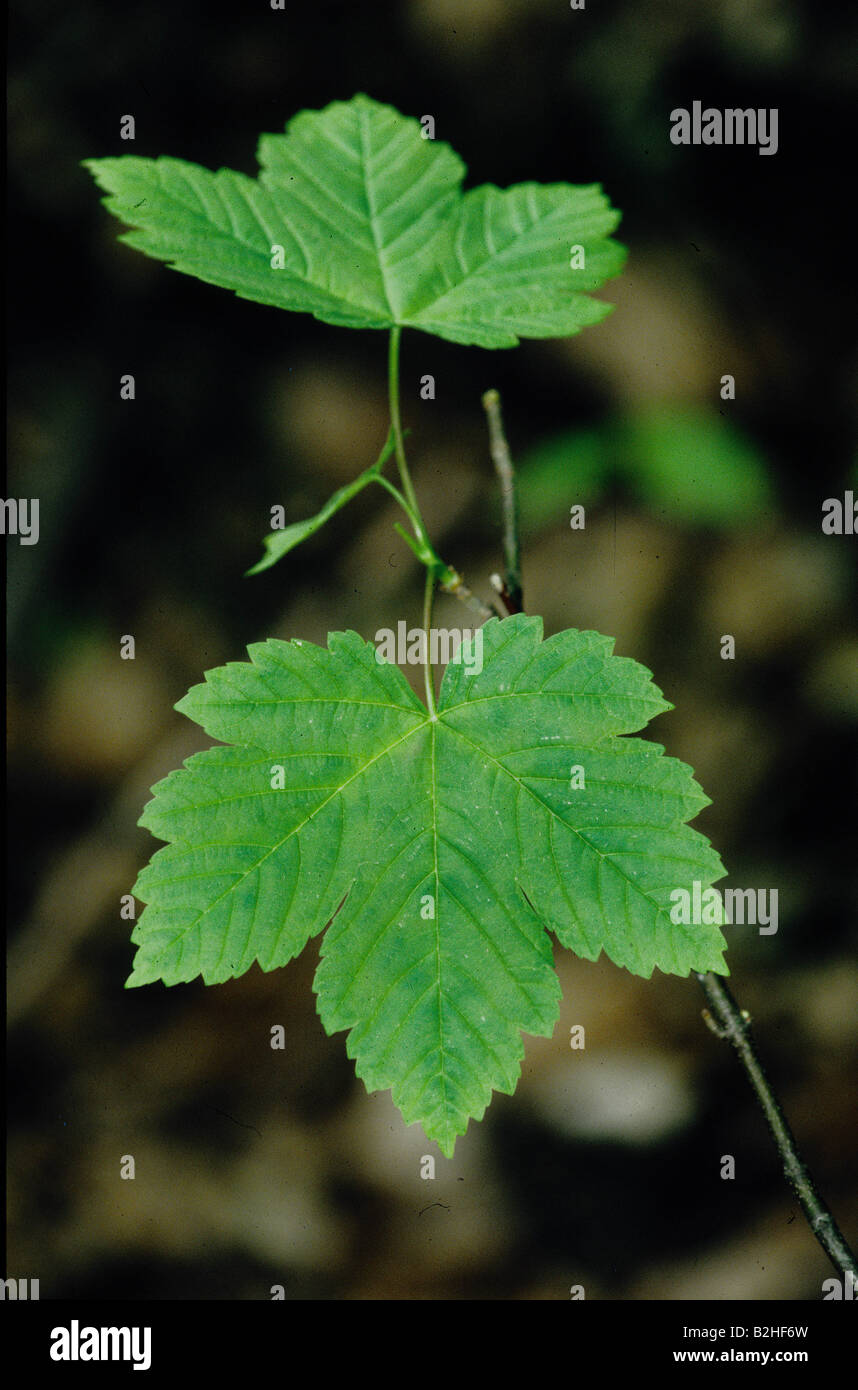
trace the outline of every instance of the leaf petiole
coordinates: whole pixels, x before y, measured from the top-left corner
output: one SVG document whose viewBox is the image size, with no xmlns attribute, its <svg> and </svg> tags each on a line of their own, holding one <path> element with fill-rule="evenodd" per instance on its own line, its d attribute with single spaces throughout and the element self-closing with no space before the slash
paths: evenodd
<svg viewBox="0 0 858 1390">
<path fill-rule="evenodd" d="M 391 430 L 377 460 L 350 483 L 337 490 L 328 500 L 318 513 L 308 519 L 271 532 L 262 541 L 267 554 L 245 573 L 245 577 L 259 573 L 269 568 L 303 541 L 320 529 L 329 519 L 365 487 L 375 480 L 386 484 L 379 471 L 394 451 L 394 442 Z"/>
</svg>

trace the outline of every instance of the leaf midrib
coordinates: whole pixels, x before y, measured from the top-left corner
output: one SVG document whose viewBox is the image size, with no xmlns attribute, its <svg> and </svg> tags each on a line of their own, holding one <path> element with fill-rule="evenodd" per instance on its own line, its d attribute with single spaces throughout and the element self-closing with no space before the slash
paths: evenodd
<svg viewBox="0 0 858 1390">
<path fill-rule="evenodd" d="M 367 128 L 368 114 L 362 103 L 358 109 L 361 152 L 360 150 L 361 171 L 367 202 L 369 217 L 369 224 L 379 268 L 381 284 L 390 317 L 393 323 L 399 323 L 399 317 L 393 306 L 389 289 L 387 269 L 383 246 L 378 227 L 372 184 L 369 173 L 369 156 L 367 146 Z"/>
<path fill-rule="evenodd" d="M 499 770 L 507 775 L 514 783 L 551 816 L 552 820 L 558 822 L 580 839 L 587 849 L 597 856 L 600 862 L 605 863 L 615 870 L 625 881 L 650 903 L 658 914 L 662 915 L 662 909 L 640 885 L 636 880 L 629 875 L 608 855 L 601 852 L 579 829 L 559 815 L 532 789 L 504 764 L 493 755 L 458 729 L 451 725 L 447 725 L 451 732 L 474 749 L 482 756 L 490 760 Z"/>
<path fill-rule="evenodd" d="M 316 805 L 309 814 L 272 845 L 268 852 L 253 863 L 220 894 L 203 908 L 199 914 L 170 941 L 170 948 L 190 931 L 227 896 L 239 888 L 249 875 L 255 872 L 294 835 L 300 831 L 338 795 L 342 794 L 349 785 L 358 778 L 383 757 L 431 722 L 427 718 L 392 743 L 384 747 L 335 789 L 330 795 Z"/>
<path fill-rule="evenodd" d="M 156 159 L 156 172 L 162 197 L 182 209 L 183 213 L 200 223 L 207 237 L 223 241 L 228 245 L 237 243 L 248 254 L 268 266 L 270 262 L 270 252 L 255 245 L 233 228 L 230 208 L 224 203 L 231 224 L 229 230 L 219 227 L 197 194 L 198 206 L 191 205 L 172 188 L 165 188 Z M 293 228 L 289 226 L 287 230 L 299 248 L 305 262 L 304 273 L 284 268 L 281 282 L 291 282 L 296 288 L 306 290 L 310 288 L 328 297 L 331 302 L 353 313 L 362 312 L 372 315 L 378 313 L 378 306 L 343 296 L 319 281 L 313 270 L 313 260 Z M 236 188 L 270 245 L 276 242 L 243 182 L 237 181 Z M 151 228 L 131 218 L 129 227 L 145 236 L 158 235 L 158 229 Z M 252 191 L 263 190 L 273 196 L 271 188 L 261 177 L 249 180 Z M 183 251 L 173 258 L 176 265 L 182 259 L 193 265 L 196 259 L 192 252 Z M 394 318 L 386 288 L 383 265 L 379 259 L 382 286 L 389 311 Z M 309 205 L 293 191 L 291 195 L 317 216 L 321 216 L 317 207 Z M 373 250 L 379 255 L 378 243 L 371 223 L 373 234 Z M 117 201 L 126 201 L 121 194 L 110 194 Z M 356 243 L 356 247 L 365 253 L 369 248 Z M 282 192 L 282 186 L 273 181 L 275 189 Z M 218 197 L 224 202 L 220 190 L 215 188 Z M 215 179 L 216 175 L 208 170 L 203 170 Z M 176 165 L 186 162 L 175 160 Z"/>
</svg>

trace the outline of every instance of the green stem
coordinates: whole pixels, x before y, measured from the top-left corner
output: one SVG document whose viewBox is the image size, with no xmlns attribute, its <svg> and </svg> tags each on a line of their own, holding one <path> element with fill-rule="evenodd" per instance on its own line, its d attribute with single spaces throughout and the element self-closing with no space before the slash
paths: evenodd
<svg viewBox="0 0 858 1390">
<path fill-rule="evenodd" d="M 399 355 L 401 327 L 395 324 L 390 333 L 388 367 L 389 404 L 396 456 L 404 497 L 405 509 L 412 523 L 417 543 L 409 542 L 416 555 L 426 565 L 423 614 L 423 625 L 426 644 L 424 670 L 426 701 L 430 716 L 436 717 L 433 670 L 431 659 L 431 624 L 436 576 L 440 576 L 443 582 L 451 582 L 459 577 L 441 562 L 430 542 L 420 511 L 405 455 L 399 400 Z M 379 477 L 380 481 L 395 495 L 396 491 Z"/>
<path fill-rule="evenodd" d="M 433 719 L 437 717 L 434 693 L 434 676 L 431 658 L 431 624 L 435 585 L 435 576 L 433 570 L 427 566 L 424 596 L 423 624 L 426 641 L 426 647 L 424 669 L 426 700 L 429 713 Z"/>
<path fill-rule="evenodd" d="M 430 543 L 422 518 L 414 511 L 398 488 L 382 475 L 376 472 L 374 479 L 392 495 L 409 518 L 416 537 L 416 543 L 398 524 L 394 528 L 402 535 L 422 563 L 442 570 L 446 570 Z"/>
<path fill-rule="evenodd" d="M 401 327 L 395 324 L 390 331 L 388 362 L 388 383 L 390 415 L 395 454 L 402 486 L 402 492 L 378 473 L 375 478 L 399 503 L 409 518 L 414 532 L 414 541 L 399 525 L 394 526 L 427 570 L 424 610 L 424 626 L 427 644 L 426 689 L 430 714 L 434 714 L 435 706 L 429 652 L 431 646 L 429 636 L 434 589 L 436 581 L 447 592 L 461 599 L 484 619 L 493 616 L 492 611 L 472 594 L 463 583 L 460 575 L 440 558 L 431 543 L 422 517 L 406 459 L 399 401 L 399 356 Z"/>
<path fill-rule="evenodd" d="M 416 523 L 416 519 L 409 505 L 400 490 L 392 483 L 380 473 L 376 473 L 373 480 L 380 484 L 393 496 L 400 506 L 406 513 L 414 526 Z"/>
<path fill-rule="evenodd" d="M 420 518 L 419 507 L 405 456 L 399 401 L 399 350 L 401 334 L 401 327 L 395 324 L 390 333 L 388 363 L 388 379 L 390 415 L 394 436 L 396 458 L 404 493 L 414 517 Z"/>
</svg>

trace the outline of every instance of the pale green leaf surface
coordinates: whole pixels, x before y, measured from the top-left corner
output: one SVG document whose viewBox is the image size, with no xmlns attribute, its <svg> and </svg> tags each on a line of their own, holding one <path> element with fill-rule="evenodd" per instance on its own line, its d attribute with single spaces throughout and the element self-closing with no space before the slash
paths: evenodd
<svg viewBox="0 0 858 1390">
<path fill-rule="evenodd" d="M 261 136 L 258 179 L 224 168 L 215 173 L 183 160 L 125 155 L 83 161 L 107 196 L 106 208 L 132 228 L 121 240 L 183 272 L 261 303 L 309 313 L 330 324 L 369 328 L 412 326 L 457 342 L 493 347 L 515 346 L 520 337 L 565 337 L 604 317 L 611 308 L 587 294 L 621 269 L 626 250 L 608 237 L 620 219 L 597 186 L 523 184 L 504 191 L 489 185 L 462 194 L 465 165 L 445 142 L 424 139 L 419 122 L 362 95 L 317 111 L 302 111 L 288 123 L 285 134 Z M 584 246 L 586 268 L 570 269 L 571 246 Z M 283 267 L 271 268 L 273 246 L 283 247 Z"/>
<path fill-rule="evenodd" d="M 464 663 L 447 667 L 434 720 L 394 666 L 377 662 L 375 648 L 353 633 L 332 633 L 327 647 L 272 640 L 249 647 L 251 663 L 232 663 L 211 672 L 176 706 L 226 745 L 197 754 L 157 785 L 140 822 L 168 843 L 141 873 L 134 892 L 147 905 L 132 933 L 138 947 L 129 984 L 229 979 L 258 962 L 265 971 L 284 964 L 327 924 L 315 986 L 326 1031 L 349 1029 L 348 1051 L 369 1091 L 389 1088 L 407 1123 L 418 1121 L 448 1155 L 471 1117 L 482 1117 L 493 1090 L 514 1091 L 523 1054 L 522 1032 L 549 1036 L 557 1017 L 559 990 L 547 928 L 585 959 L 605 954 L 638 974 L 714 969 L 724 974 L 724 939 L 716 926 L 674 926 L 668 912 L 670 888 L 713 884 L 725 871 L 706 839 L 684 823 L 707 802 L 688 768 L 649 742 L 625 737 L 668 707 L 643 666 L 612 654 L 612 640 L 591 632 L 566 631 L 542 642 L 542 620 L 521 615 L 485 624 L 482 672 L 469 674 Z M 570 766 L 586 769 L 586 790 L 570 791 Z M 272 790 L 271 772 L 285 769 L 285 788 Z"/>
</svg>

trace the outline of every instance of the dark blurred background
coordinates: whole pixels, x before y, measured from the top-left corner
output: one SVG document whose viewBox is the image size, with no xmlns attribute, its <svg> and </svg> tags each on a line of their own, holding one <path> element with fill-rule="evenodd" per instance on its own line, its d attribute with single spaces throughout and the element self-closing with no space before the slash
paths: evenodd
<svg viewBox="0 0 858 1390">
<path fill-rule="evenodd" d="M 168 155 L 254 173 L 256 139 L 298 112 L 364 91 L 414 117 L 430 113 L 478 182 L 600 182 L 622 213 L 628 268 L 601 292 L 615 313 L 577 337 L 490 352 L 405 333 L 401 384 L 414 478 L 437 548 L 484 597 L 501 562 L 496 501 L 480 393 L 497 386 L 521 475 L 526 605 L 553 630 L 594 626 L 648 666 L 674 706 L 647 733 L 693 766 L 712 803 L 694 822 L 722 852 L 731 885 L 779 890 L 779 932 L 729 927 L 731 978 L 810 1167 L 853 1244 L 858 1238 L 858 971 L 855 959 L 856 537 L 821 533 L 822 501 L 856 487 L 854 285 L 849 217 L 858 22 L 852 7 L 798 0 L 605 0 L 574 12 L 564 0 L 410 0 L 301 6 L 12 3 L 10 92 L 11 450 L 6 496 L 41 498 L 39 545 L 8 540 L 10 1114 L 8 1275 L 40 1277 L 42 1298 L 264 1299 L 281 1283 L 288 1299 L 566 1299 L 575 1283 L 592 1299 L 816 1299 L 831 1271 L 784 1181 L 764 1122 L 730 1050 L 703 1026 L 697 983 L 656 974 L 651 981 L 556 950 L 564 1001 L 553 1039 L 530 1039 L 516 1096 L 496 1098 L 447 1163 L 383 1094 L 367 1097 L 339 1036 L 326 1038 L 313 1006 L 317 942 L 286 969 L 220 985 L 122 990 L 133 955 L 119 903 L 158 844 L 135 824 L 153 783 L 209 740 L 172 707 L 207 668 L 243 657 L 247 643 L 269 635 L 325 642 L 329 629 L 375 630 L 418 618 L 423 575 L 391 526 L 396 513 L 383 492 L 365 492 L 322 533 L 264 575 L 245 580 L 276 502 L 296 521 L 374 459 L 386 433 L 386 335 L 333 328 L 204 286 L 124 246 L 81 159 L 112 154 Z M 778 107 L 780 149 L 674 147 L 667 138 L 672 107 Z M 465 609 L 441 600 L 438 625 L 468 625 Z M 569 530 L 569 507 L 586 501 L 586 530 Z M 136 400 L 119 400 L 119 376 L 135 374 Z M 570 1051 L 569 1028 L 585 1024 L 587 1050 Z M 134 146 L 118 138 L 123 114 L 136 119 Z M 422 374 L 436 376 L 436 400 L 419 400 Z M 135 635 L 136 660 L 119 659 L 122 635 Z M 419 1177 L 424 1153 L 436 1155 L 436 1180 Z M 720 399 L 722 375 L 736 376 L 736 400 Z M 720 1179 L 723 1154 L 736 1156 L 736 1180 Z M 735 636 L 736 660 L 720 659 L 722 634 Z M 272 1025 L 285 1026 L 286 1050 L 270 1050 Z M 120 1180 L 122 1155 L 135 1156 L 135 1181 Z"/>
</svg>

